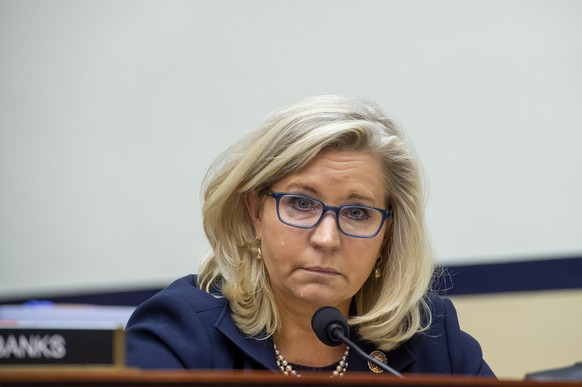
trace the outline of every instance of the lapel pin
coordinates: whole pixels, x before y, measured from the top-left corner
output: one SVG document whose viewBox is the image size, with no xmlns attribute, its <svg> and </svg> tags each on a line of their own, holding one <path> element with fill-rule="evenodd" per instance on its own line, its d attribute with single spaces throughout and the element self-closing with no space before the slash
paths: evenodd
<svg viewBox="0 0 582 387">
<path fill-rule="evenodd" d="M 386 365 L 387 365 L 387 359 L 386 355 L 382 352 L 377 350 L 374 351 L 369 354 L 373 358 L 381 362 Z M 368 362 L 368 366 L 371 371 L 375 373 L 382 373 L 383 371 L 382 369 L 375 364 L 369 361 Z"/>
</svg>

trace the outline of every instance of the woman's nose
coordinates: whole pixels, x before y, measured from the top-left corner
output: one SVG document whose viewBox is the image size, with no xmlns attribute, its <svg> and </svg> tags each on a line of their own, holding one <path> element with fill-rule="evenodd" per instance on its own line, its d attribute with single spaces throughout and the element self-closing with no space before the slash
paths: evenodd
<svg viewBox="0 0 582 387">
<path fill-rule="evenodd" d="M 324 249 L 331 250 L 338 248 L 340 243 L 340 231 L 337 224 L 335 213 L 330 211 L 325 214 L 317 226 L 312 230 L 311 241 L 314 245 Z"/>
</svg>

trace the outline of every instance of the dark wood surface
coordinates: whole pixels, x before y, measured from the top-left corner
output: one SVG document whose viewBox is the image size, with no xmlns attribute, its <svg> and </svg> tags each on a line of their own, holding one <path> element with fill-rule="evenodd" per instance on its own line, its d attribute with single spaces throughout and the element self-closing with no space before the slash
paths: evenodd
<svg viewBox="0 0 582 387">
<path fill-rule="evenodd" d="M 498 380 L 491 378 L 477 378 L 462 376 L 422 375 L 407 375 L 402 379 L 390 375 L 363 373 L 349 373 L 339 378 L 332 378 L 327 374 L 305 374 L 301 377 L 288 377 L 268 371 L 243 372 L 239 371 L 159 371 L 128 369 L 101 369 L 77 367 L 79 368 L 0 368 L 0 386 L 29 386 L 52 385 L 87 386 L 177 386 L 181 385 L 222 386 L 269 386 L 302 385 L 381 386 L 455 386 L 512 387 L 563 387 L 576 385 L 581 386 L 582 382 L 551 382 L 508 380 Z"/>
</svg>

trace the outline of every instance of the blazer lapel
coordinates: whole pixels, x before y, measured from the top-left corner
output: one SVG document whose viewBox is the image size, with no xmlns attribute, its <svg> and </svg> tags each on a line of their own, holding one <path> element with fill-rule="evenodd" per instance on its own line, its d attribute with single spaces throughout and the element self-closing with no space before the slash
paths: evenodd
<svg viewBox="0 0 582 387">
<path fill-rule="evenodd" d="M 411 366 L 416 361 L 416 357 L 405 343 L 396 349 L 388 352 L 383 352 L 387 359 L 387 365 L 399 372 L 403 372 Z M 350 355 L 348 371 L 373 372 L 368 365 L 368 361 L 354 351 L 350 351 Z M 370 354 L 374 351 L 379 350 L 371 343 L 362 341 L 357 335 L 353 341 L 362 348 L 362 349 L 366 354 Z"/>
<path fill-rule="evenodd" d="M 397 371 L 402 372 L 409 368 L 416 361 L 416 357 L 405 343 L 396 349 L 387 353 L 388 360 L 388 364 Z"/>
<path fill-rule="evenodd" d="M 275 354 L 273 346 L 272 339 L 259 340 L 245 337 L 240 331 L 232 319 L 230 310 L 227 303 L 223 309 L 215 324 L 215 328 L 223 334 L 244 353 L 258 363 L 267 369 L 277 370 L 275 358 Z"/>
</svg>

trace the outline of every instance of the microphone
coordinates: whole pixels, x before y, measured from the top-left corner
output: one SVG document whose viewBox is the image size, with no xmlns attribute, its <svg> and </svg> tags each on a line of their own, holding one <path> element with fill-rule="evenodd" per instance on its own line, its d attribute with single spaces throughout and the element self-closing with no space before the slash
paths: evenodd
<svg viewBox="0 0 582 387">
<path fill-rule="evenodd" d="M 324 306 L 317 310 L 312 317 L 311 324 L 313 329 L 320 341 L 329 346 L 337 346 L 343 343 L 351 347 L 366 360 L 375 364 L 382 369 L 403 379 L 401 374 L 392 368 L 367 354 L 353 342 L 346 337 L 349 336 L 349 327 L 346 318 L 337 308 L 329 306 Z"/>
</svg>

